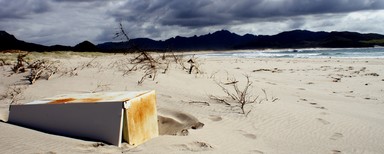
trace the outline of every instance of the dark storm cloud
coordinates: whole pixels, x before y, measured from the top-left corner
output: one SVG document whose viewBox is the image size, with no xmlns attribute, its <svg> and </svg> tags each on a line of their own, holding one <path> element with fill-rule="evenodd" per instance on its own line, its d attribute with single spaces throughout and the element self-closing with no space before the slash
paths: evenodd
<svg viewBox="0 0 384 154">
<path fill-rule="evenodd" d="M 42 13 L 47 12 L 51 10 L 51 6 L 49 2 L 48 1 L 38 0 L 0 0 L 0 7 L 1 5 L 0 14 L 0 19 L 24 18 L 29 15 Z"/>
<path fill-rule="evenodd" d="M 108 2 L 108 0 L 52 0 L 55 2 L 69 2 L 78 3 L 81 2 L 79 3 L 92 2 L 90 3 L 95 2 Z"/>
<path fill-rule="evenodd" d="M 237 22 L 252 22 L 256 20 L 271 19 L 278 17 L 287 17 L 318 14 L 339 13 L 345 13 L 364 10 L 369 10 L 384 9 L 384 0 L 257 0 L 240 0 L 236 1 L 228 0 L 195 0 L 191 1 L 171 0 L 166 1 L 156 0 L 143 1 L 139 0 L 132 0 L 127 2 L 115 10 L 110 10 L 110 14 L 114 17 L 120 19 L 137 22 L 149 21 L 159 23 L 163 25 L 175 25 L 187 27 L 200 27 L 216 25 L 233 24 Z"/>
<path fill-rule="evenodd" d="M 52 1 L 61 2 L 86 2 L 99 1 L 97 0 L 54 0 Z"/>
<path fill-rule="evenodd" d="M 89 40 L 95 43 L 100 43 L 113 40 L 114 33 L 119 30 L 118 23 L 122 22 L 126 31 L 131 38 L 144 37 L 155 39 L 165 39 L 179 35 L 185 36 L 201 35 L 222 29 L 226 29 L 239 34 L 257 34 L 272 35 L 283 31 L 295 29 L 304 29 L 318 31 L 346 31 L 371 32 L 384 33 L 382 26 L 384 22 L 384 0 L 235 0 L 116 0 L 0 0 L 0 29 L 13 34 L 18 38 L 26 41 L 48 45 L 58 44 L 73 45 L 85 40 Z"/>
</svg>

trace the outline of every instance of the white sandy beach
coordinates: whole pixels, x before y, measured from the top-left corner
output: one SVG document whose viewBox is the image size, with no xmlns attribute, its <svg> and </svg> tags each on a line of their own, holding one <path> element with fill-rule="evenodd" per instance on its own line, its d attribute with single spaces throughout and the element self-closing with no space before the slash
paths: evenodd
<svg viewBox="0 0 384 154">
<path fill-rule="evenodd" d="M 125 143 L 120 147 L 55 135 L 17 126 L 4 122 L 0 122 L 0 153 L 129 153 L 133 152 L 144 153 L 190 153 L 194 152 L 215 153 L 273 153 L 322 153 L 366 153 L 379 154 L 384 153 L 384 59 L 293 59 L 285 58 L 279 59 L 197 58 L 201 74 L 188 74 L 185 70 L 181 70 L 177 64 L 171 64 L 166 74 L 158 73 L 155 80 L 147 79 L 141 86 L 136 83 L 144 75 L 141 71 L 131 72 L 124 76 L 121 67 L 131 55 L 110 55 L 95 57 L 88 57 L 74 56 L 70 58 L 61 58 L 49 59 L 60 63 L 60 70 L 72 70 L 77 67 L 73 76 L 69 75 L 55 74 L 48 80 L 38 80 L 32 86 L 22 79 L 29 73 L 10 75 L 10 65 L 0 66 L 0 94 L 7 95 L 7 91 L 13 88 L 20 88 L 22 92 L 16 96 L 17 102 L 21 104 L 60 94 L 77 93 L 85 93 L 101 91 L 122 91 L 157 90 L 157 107 L 177 110 L 194 115 L 200 121 L 205 124 L 203 128 L 189 131 L 189 136 L 178 136 L 166 135 L 160 136 L 136 147 L 131 146 Z M 227 96 L 215 82 L 227 82 L 227 78 L 236 78 L 242 88 L 246 81 L 244 75 L 248 75 L 253 84 L 250 89 L 252 96 L 259 96 L 257 103 L 245 106 L 246 111 L 251 110 L 247 116 L 240 114 L 238 108 L 232 108 L 208 98 L 212 95 L 219 97 Z M 0 102 L 0 119 L 6 121 L 11 97 L 3 97 Z M 189 103 L 191 102 L 207 102 L 205 103 Z"/>
</svg>

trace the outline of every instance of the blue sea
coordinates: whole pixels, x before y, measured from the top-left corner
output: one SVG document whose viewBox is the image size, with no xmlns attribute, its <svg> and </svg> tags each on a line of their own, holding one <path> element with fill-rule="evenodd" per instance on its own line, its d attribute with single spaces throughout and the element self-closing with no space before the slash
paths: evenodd
<svg viewBox="0 0 384 154">
<path fill-rule="evenodd" d="M 232 51 L 218 52 L 206 54 L 199 54 L 198 57 L 228 57 L 251 58 L 384 58 L 384 47 L 379 47 L 377 48 L 339 48 L 335 49 L 323 48 L 299 49 L 288 49 L 266 50 L 242 50 Z"/>
</svg>

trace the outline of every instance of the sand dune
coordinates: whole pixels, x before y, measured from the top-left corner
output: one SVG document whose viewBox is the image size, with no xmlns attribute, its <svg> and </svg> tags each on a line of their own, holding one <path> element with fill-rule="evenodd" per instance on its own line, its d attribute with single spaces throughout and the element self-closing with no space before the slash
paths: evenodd
<svg viewBox="0 0 384 154">
<path fill-rule="evenodd" d="M 25 103 L 38 99 L 65 93 L 85 93 L 99 91 L 129 91 L 153 89 L 157 91 L 157 103 L 159 110 L 159 125 L 166 124 L 160 131 L 162 135 L 136 147 L 124 143 L 121 148 L 92 141 L 87 141 L 49 134 L 9 124 L 4 122 L 0 122 L 0 152 L 5 153 L 128 153 L 132 152 L 149 153 L 182 153 L 195 152 L 218 153 L 378 153 L 384 153 L 384 94 L 384 61 L 380 59 L 252 59 L 226 58 L 199 58 L 199 67 L 203 73 L 197 74 L 188 74 L 186 70 L 181 70 L 178 65 L 170 65 L 169 70 L 164 74 L 159 72 L 155 80 L 147 79 L 141 86 L 136 83 L 144 75 L 141 71 L 131 72 L 124 76 L 122 69 L 128 57 L 120 55 L 108 55 L 95 58 L 80 57 L 66 58 L 56 58 L 60 63 L 60 70 L 71 70 L 73 74 L 56 74 L 48 80 L 38 80 L 35 84 L 31 85 L 22 80 L 27 73 L 21 74 L 9 75 L 10 66 L 1 66 L 0 93 L 8 97 L 2 97 L 0 104 L 0 118 L 5 122 L 9 105 L 13 98 L 8 95 L 19 88 L 21 92 L 15 95 L 16 103 Z M 244 84 L 246 79 L 243 75 L 248 75 L 253 83 L 250 91 L 253 96 L 259 96 L 256 103 L 245 106 L 246 111 L 250 111 L 248 115 L 240 114 L 239 108 L 231 107 L 213 100 L 209 99 L 210 94 L 224 99 L 226 95 L 216 83 L 221 82 L 226 82 L 228 78 L 236 78 L 241 88 Z"/>
</svg>

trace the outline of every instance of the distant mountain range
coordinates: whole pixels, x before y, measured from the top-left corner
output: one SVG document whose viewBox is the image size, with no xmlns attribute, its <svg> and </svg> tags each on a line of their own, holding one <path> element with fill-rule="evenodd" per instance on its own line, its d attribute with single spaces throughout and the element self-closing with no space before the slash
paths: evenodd
<svg viewBox="0 0 384 154">
<path fill-rule="evenodd" d="M 384 46 L 384 35 L 378 34 L 363 34 L 355 32 L 315 32 L 304 30 L 296 30 L 283 32 L 276 35 L 257 35 L 247 34 L 242 36 L 225 30 L 223 30 L 210 33 L 205 35 L 189 37 L 181 37 L 179 36 L 162 41 L 162 40 L 159 41 L 146 38 L 141 38 L 133 39 L 128 42 L 108 42 L 96 45 L 88 41 L 81 42 L 75 46 L 65 46 L 61 45 L 47 46 L 31 43 L 16 39 L 14 36 L 4 31 L 0 31 L 0 51 L 5 50 L 43 51 L 90 51 L 113 52 L 122 52 L 132 48 L 155 51 L 186 51 L 209 50 L 226 50 L 249 49 L 264 49 L 268 48 L 272 49 L 281 48 L 313 48 L 317 47 L 330 48 L 350 48 L 365 47 Z"/>
</svg>

